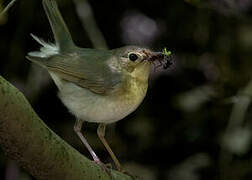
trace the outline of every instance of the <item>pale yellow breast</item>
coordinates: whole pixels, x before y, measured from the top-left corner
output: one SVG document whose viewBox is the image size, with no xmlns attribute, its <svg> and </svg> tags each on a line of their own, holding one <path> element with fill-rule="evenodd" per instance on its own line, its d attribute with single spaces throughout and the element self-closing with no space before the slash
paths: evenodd
<svg viewBox="0 0 252 180">
<path fill-rule="evenodd" d="M 112 123 L 122 119 L 128 115 L 136 109 L 140 104 L 144 98 L 146 94 L 148 84 L 145 82 L 141 82 L 136 79 L 131 79 L 127 84 L 126 89 L 114 92 L 108 95 L 99 95 L 92 92 L 86 89 L 80 87 L 72 83 L 67 82 L 61 83 L 61 86 L 59 96 L 62 101 L 75 116 L 79 119 L 86 121 L 100 123 Z"/>
</svg>

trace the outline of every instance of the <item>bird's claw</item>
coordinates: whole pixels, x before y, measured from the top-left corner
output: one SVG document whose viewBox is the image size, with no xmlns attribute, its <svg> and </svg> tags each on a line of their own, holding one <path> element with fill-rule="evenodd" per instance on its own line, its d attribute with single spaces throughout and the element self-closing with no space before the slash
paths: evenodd
<svg viewBox="0 0 252 180">
<path fill-rule="evenodd" d="M 110 169 L 113 169 L 113 167 L 111 163 L 106 163 L 105 166 Z"/>
<path fill-rule="evenodd" d="M 106 172 L 109 176 L 111 180 L 115 180 L 114 179 L 111 172 L 112 168 L 113 168 L 111 163 L 103 164 L 105 163 L 103 163 L 99 160 L 95 160 L 94 162 L 101 167 L 102 170 Z M 131 177 L 132 179 L 133 180 L 138 180 L 139 178 L 137 176 L 133 175 L 127 171 L 121 168 L 120 167 L 119 172 L 120 172 Z"/>
<path fill-rule="evenodd" d="M 122 173 L 127 175 L 131 177 L 133 179 L 131 180 L 136 180 L 140 179 L 136 176 L 130 173 L 124 169 L 121 168 L 119 171 Z"/>
<path fill-rule="evenodd" d="M 114 179 L 112 175 L 111 170 L 113 168 L 110 168 L 107 166 L 108 165 L 103 163 L 99 160 L 94 160 L 95 163 L 100 166 L 102 170 L 106 172 L 109 176 L 111 180 L 115 180 Z"/>
</svg>

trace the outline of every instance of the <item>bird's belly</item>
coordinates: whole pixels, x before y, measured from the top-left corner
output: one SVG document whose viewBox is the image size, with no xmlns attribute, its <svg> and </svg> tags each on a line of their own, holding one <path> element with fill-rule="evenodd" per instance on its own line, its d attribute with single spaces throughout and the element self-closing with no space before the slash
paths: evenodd
<svg viewBox="0 0 252 180">
<path fill-rule="evenodd" d="M 122 119 L 128 115 L 136 109 L 142 101 L 146 93 L 147 88 L 144 89 L 138 94 L 129 94 L 125 96 L 120 96 L 111 94 L 106 96 L 95 94 L 88 90 L 75 85 L 71 83 L 65 83 L 61 89 L 59 95 L 62 101 L 75 116 L 79 119 L 84 121 L 100 123 L 112 123 Z"/>
</svg>

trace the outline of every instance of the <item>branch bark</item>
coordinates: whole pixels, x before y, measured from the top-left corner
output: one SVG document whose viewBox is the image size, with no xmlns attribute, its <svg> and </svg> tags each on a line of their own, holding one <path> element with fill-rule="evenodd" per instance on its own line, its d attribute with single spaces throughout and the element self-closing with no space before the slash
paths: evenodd
<svg viewBox="0 0 252 180">
<path fill-rule="evenodd" d="M 44 124 L 34 111 L 29 103 L 21 92 L 0 76 L 0 146 L 8 157 L 15 160 L 24 168 L 38 180 L 81 180 L 86 179 L 90 180 L 107 179 L 111 178 L 96 164 L 82 155 L 58 136 Z M 129 176 L 112 170 L 112 178 L 122 180 L 131 179 Z"/>
</svg>

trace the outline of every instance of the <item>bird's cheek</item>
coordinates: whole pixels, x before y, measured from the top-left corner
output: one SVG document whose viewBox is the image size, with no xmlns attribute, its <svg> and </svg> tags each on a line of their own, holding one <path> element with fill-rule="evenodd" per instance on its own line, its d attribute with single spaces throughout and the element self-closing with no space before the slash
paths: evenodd
<svg viewBox="0 0 252 180">
<path fill-rule="evenodd" d="M 141 77 L 144 79 L 142 80 L 147 80 L 149 76 L 150 72 L 150 67 L 152 66 L 148 63 L 143 63 L 145 64 L 140 64 L 137 66 L 132 74 L 137 77 Z"/>
<path fill-rule="evenodd" d="M 126 65 L 124 66 L 127 72 L 132 73 L 134 71 L 135 67 L 133 64 L 129 63 L 126 63 L 128 64 L 124 64 Z"/>
</svg>

